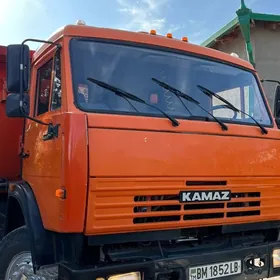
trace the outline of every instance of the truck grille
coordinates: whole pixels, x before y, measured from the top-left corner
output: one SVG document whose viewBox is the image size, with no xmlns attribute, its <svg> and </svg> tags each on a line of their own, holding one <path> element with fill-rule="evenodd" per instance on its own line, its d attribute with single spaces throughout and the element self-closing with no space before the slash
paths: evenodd
<svg viewBox="0 0 280 280">
<path fill-rule="evenodd" d="M 140 224 L 153 223 L 177 221 L 183 220 L 186 221 L 217 219 L 218 218 L 229 219 L 239 217 L 257 216 L 261 215 L 260 206 L 260 192 L 246 192 L 242 193 L 238 192 L 239 193 L 231 193 L 231 200 L 228 202 L 199 202 L 183 204 L 178 204 L 179 199 L 179 195 L 167 195 L 135 196 L 134 201 L 137 206 L 134 207 L 134 213 L 137 213 L 137 218 L 132 219 L 134 224 Z M 155 216 L 141 217 L 141 213 L 155 213 Z M 157 215 L 161 212 L 165 213 L 161 215 Z M 168 212 L 172 212 L 171 216 Z"/>
<path fill-rule="evenodd" d="M 207 180 L 195 180 L 198 178 L 170 178 L 90 178 L 89 200 L 87 212 L 87 234 L 100 234 L 137 232 L 180 229 L 226 225 L 243 224 L 279 220 L 280 211 L 278 206 L 280 198 L 280 185 L 278 177 L 261 178 L 251 177 L 240 177 L 228 178 L 224 181 L 219 178 L 204 178 Z M 211 199 L 209 193 L 222 192 L 227 190 L 231 192 L 230 200 L 222 201 L 205 200 L 201 201 L 192 200 L 194 193 L 208 194 L 206 199 Z M 182 191 L 194 192 L 189 197 L 188 202 L 180 202 Z"/>
</svg>

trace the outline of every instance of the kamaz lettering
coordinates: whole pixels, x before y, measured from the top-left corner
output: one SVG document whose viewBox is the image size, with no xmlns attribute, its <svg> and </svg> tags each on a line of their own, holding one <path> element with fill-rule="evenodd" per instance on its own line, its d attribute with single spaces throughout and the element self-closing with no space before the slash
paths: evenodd
<svg viewBox="0 0 280 280">
<path fill-rule="evenodd" d="M 230 195 L 230 191 L 190 191 L 188 192 L 181 192 L 180 195 L 180 201 L 183 202 L 195 202 L 214 201 L 227 201 L 231 199 Z"/>
</svg>

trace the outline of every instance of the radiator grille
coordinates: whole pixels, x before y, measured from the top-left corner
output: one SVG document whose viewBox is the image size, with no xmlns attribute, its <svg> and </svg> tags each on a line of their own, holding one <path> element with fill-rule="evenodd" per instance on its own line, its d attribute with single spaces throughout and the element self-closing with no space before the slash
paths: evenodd
<svg viewBox="0 0 280 280">
<path fill-rule="evenodd" d="M 231 193 L 231 200 L 228 202 L 201 202 L 182 204 L 178 203 L 179 199 L 179 195 L 167 195 L 169 194 L 158 196 L 159 195 L 143 196 L 135 196 L 134 200 L 137 206 L 134 207 L 134 213 L 137 213 L 137 217 L 132 220 L 134 224 L 154 223 L 163 222 L 178 221 L 182 220 L 186 221 L 203 220 L 222 218 L 229 219 L 238 217 L 261 216 L 260 205 L 261 196 L 260 192 L 246 192 L 242 193 L 238 193 Z M 141 213 L 146 214 L 148 213 L 152 215 L 141 217 Z M 151 213 L 155 213 L 154 217 Z M 163 213 L 160 216 L 159 213 Z"/>
<path fill-rule="evenodd" d="M 87 219 L 87 225 L 86 234 L 100 234 L 156 231 L 218 226 L 242 224 L 279 220 L 280 212 L 278 205 L 280 198 L 280 181 L 278 177 L 240 177 L 229 178 L 203 177 L 191 177 L 185 178 L 181 177 L 131 178 L 91 178 L 88 198 Z M 225 200 L 210 201 L 212 199 L 223 199 L 224 196 Z M 230 200 L 226 200 L 230 192 Z M 181 202 L 185 199 L 189 202 Z M 183 191 L 190 192 L 184 194 Z M 221 195 L 217 195 L 217 190 Z M 196 200 L 205 200 L 199 202 Z"/>
</svg>

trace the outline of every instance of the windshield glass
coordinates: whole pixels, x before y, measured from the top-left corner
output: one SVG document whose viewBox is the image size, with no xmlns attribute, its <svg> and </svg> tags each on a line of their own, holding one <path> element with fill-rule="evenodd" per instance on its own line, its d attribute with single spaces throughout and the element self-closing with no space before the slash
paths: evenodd
<svg viewBox="0 0 280 280">
<path fill-rule="evenodd" d="M 225 98 L 237 108 L 252 116 L 263 125 L 270 125 L 271 121 L 255 77 L 252 73 L 233 66 L 188 55 L 175 53 L 168 51 L 111 43 L 77 39 L 73 39 L 70 46 L 73 82 L 75 101 L 79 108 L 85 111 L 153 116 L 162 116 L 156 109 L 134 101 L 130 100 L 131 104 L 124 99 L 89 81 L 88 78 L 96 79 L 136 95 L 152 105 L 177 118 L 203 117 L 212 118 L 205 111 L 184 99 L 180 100 L 175 94 L 161 87 L 151 79 L 155 78 L 166 83 L 196 99 L 202 107 L 209 111 L 216 117 L 226 122 L 233 122 L 255 124 L 253 120 L 244 114 L 236 113 L 229 109 L 218 105 L 225 105 L 215 97 L 204 95 L 197 86 L 200 85 Z"/>
</svg>

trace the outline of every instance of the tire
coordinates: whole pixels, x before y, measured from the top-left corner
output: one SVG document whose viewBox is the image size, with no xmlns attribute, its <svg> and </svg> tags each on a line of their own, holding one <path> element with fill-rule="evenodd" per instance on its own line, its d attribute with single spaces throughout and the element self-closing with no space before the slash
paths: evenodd
<svg viewBox="0 0 280 280">
<path fill-rule="evenodd" d="M 22 226 L 22 227 L 16 229 L 8 234 L 1 240 L 0 245 L 0 280 L 4 280 L 6 272 L 13 258 L 14 257 L 19 254 L 25 252 L 30 252 L 30 242 L 29 237 L 28 230 L 26 226 Z"/>
</svg>

